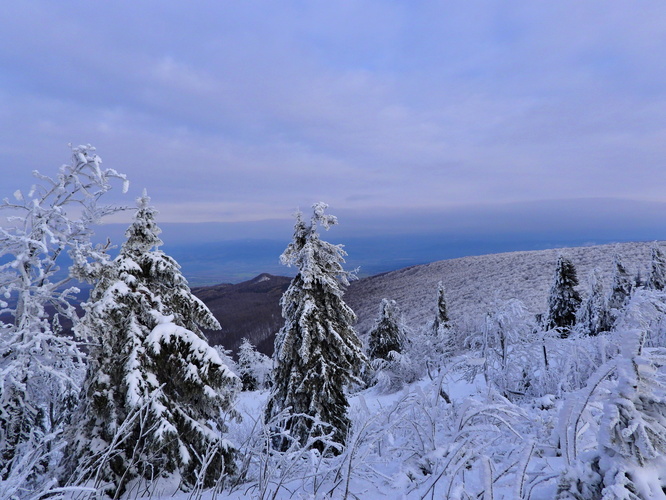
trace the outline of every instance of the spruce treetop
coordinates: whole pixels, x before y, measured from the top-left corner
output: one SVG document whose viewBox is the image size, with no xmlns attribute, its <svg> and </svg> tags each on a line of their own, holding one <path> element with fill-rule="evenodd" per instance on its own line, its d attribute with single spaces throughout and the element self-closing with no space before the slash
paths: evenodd
<svg viewBox="0 0 666 500">
<path fill-rule="evenodd" d="M 137 209 L 134 219 L 132 223 L 125 232 L 126 240 L 122 246 L 124 253 L 132 255 L 143 255 L 153 249 L 158 250 L 163 243 L 159 236 L 162 231 L 156 223 L 155 218 L 157 211 L 150 203 L 151 198 L 147 195 L 147 191 L 144 188 L 142 196 L 136 199 L 137 205 Z"/>
</svg>

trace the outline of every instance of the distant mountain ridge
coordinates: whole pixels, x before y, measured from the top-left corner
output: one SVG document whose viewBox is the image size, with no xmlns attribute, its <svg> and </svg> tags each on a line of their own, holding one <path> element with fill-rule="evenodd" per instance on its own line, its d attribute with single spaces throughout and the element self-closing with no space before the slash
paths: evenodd
<svg viewBox="0 0 666 500">
<path fill-rule="evenodd" d="M 238 284 L 222 284 L 211 286 L 192 288 L 193 293 L 207 305 L 221 324 L 222 330 L 218 331 L 208 330 L 203 331 L 212 345 L 222 344 L 225 348 L 236 352 L 243 338 L 247 337 L 261 352 L 272 353 L 274 335 L 281 326 L 282 320 L 279 300 L 291 281 L 290 277 L 275 276 L 267 273 L 263 273 L 252 279 Z"/>
<path fill-rule="evenodd" d="M 358 317 L 357 330 L 362 336 L 369 331 L 377 314 L 380 301 L 384 298 L 396 300 L 409 327 L 420 327 L 429 324 L 434 318 L 438 284 L 440 280 L 444 283 L 449 313 L 453 321 L 468 321 L 486 314 L 495 300 L 503 301 L 514 298 L 522 301 L 529 312 L 536 314 L 546 312 L 547 300 L 558 255 L 563 254 L 569 257 L 575 265 L 580 283 L 579 289 L 584 298 L 587 294 L 587 277 L 594 268 L 598 268 L 607 290 L 612 270 L 613 257 L 616 252 L 630 273 L 640 272 L 645 278 L 650 265 L 650 248 L 654 242 L 634 242 L 592 246 L 502 253 L 445 260 L 398 270 L 367 278 L 352 283 L 347 292 L 347 303 L 354 309 Z"/>
<path fill-rule="evenodd" d="M 586 294 L 587 276 L 593 268 L 598 268 L 607 285 L 612 269 L 613 256 L 616 252 L 631 273 L 641 272 L 644 278 L 649 270 L 651 241 L 605 245 L 503 253 L 444 260 L 388 272 L 354 281 L 346 291 L 345 300 L 358 315 L 356 329 L 361 337 L 365 336 L 374 323 L 381 300 L 385 298 L 396 300 L 409 327 L 418 328 L 428 325 L 434 317 L 438 281 L 443 281 L 450 315 L 454 321 L 468 321 L 481 317 L 491 309 L 494 300 L 520 299 L 532 314 L 544 312 L 558 254 L 564 254 L 571 258 L 577 270 L 582 294 Z M 264 273 L 247 282 L 193 288 L 194 293 L 209 306 L 223 326 L 223 332 L 206 332 L 212 344 L 221 344 L 234 352 L 244 335 L 265 354 L 272 353 L 274 335 L 283 324 L 279 301 L 292 278 Z"/>
</svg>

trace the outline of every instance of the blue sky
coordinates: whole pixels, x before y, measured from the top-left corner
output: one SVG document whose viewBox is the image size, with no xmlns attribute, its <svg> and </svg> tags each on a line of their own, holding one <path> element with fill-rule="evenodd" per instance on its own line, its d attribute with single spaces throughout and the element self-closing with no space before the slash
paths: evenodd
<svg viewBox="0 0 666 500">
<path fill-rule="evenodd" d="M 666 205 L 666 5 L 658 1 L 502 1 L 437 2 L 425 1 L 168 1 L 60 2 L 26 0 L 4 4 L 0 24 L 0 188 L 3 197 L 29 185 L 33 168 L 49 174 L 68 159 L 67 143 L 93 143 L 107 166 L 127 174 L 131 182 L 130 194 L 111 193 L 109 201 L 131 204 L 146 186 L 165 223 L 218 222 L 224 238 L 266 237 L 264 220 L 279 219 L 278 228 L 287 227 L 293 211 L 323 199 L 351 234 L 408 234 L 417 232 L 479 236 L 490 231 L 519 242 L 552 230 L 554 244 L 560 241 L 592 242 L 666 238 L 660 216 Z"/>
</svg>

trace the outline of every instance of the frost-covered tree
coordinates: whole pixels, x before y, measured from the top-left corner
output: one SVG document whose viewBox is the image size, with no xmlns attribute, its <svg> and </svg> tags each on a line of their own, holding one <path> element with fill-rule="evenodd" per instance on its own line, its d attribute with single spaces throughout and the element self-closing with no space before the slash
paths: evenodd
<svg viewBox="0 0 666 500">
<path fill-rule="evenodd" d="M 523 348 L 528 342 L 535 328 L 531 315 L 526 314 L 526 309 L 523 303 L 517 299 L 512 299 L 505 301 L 496 296 L 493 301 L 492 309 L 486 314 L 483 326 L 479 327 L 479 332 L 467 340 L 476 353 L 476 362 L 472 363 L 467 375 L 472 381 L 477 374 L 482 373 L 487 383 L 492 383 L 502 392 L 506 394 L 523 392 L 527 379 L 527 374 L 523 371 L 524 362 L 521 358 L 525 355 Z"/>
<path fill-rule="evenodd" d="M 436 335 L 440 328 L 450 328 L 451 326 L 445 294 L 445 288 L 442 281 L 438 281 L 437 302 L 437 308 L 432 328 L 434 334 Z"/>
<path fill-rule="evenodd" d="M 545 327 L 548 329 L 557 329 L 562 336 L 567 336 L 570 330 L 574 326 L 576 319 L 576 312 L 581 302 L 581 298 L 576 288 L 579 284 L 575 267 L 569 258 L 560 255 L 557 262 L 552 286 L 549 293 L 548 302 L 548 312 Z"/>
<path fill-rule="evenodd" d="M 272 363 L 271 359 L 267 356 L 257 351 L 247 338 L 244 338 L 239 348 L 238 355 L 238 363 L 237 363 L 239 375 L 243 385 L 243 390 L 250 391 L 267 388 L 270 384 Z"/>
<path fill-rule="evenodd" d="M 651 258 L 650 271 L 645 286 L 649 289 L 662 291 L 666 288 L 666 257 L 663 253 L 660 246 L 655 242 L 651 248 Z"/>
<path fill-rule="evenodd" d="M 371 363 L 371 368 L 367 374 L 368 383 L 376 384 L 381 391 L 392 392 L 400 388 L 406 383 L 414 382 L 420 371 L 413 365 L 411 354 L 406 352 L 409 345 L 407 332 L 398 307 L 395 300 L 383 299 L 380 305 L 379 315 L 373 327 L 368 334 L 368 357 Z M 418 359 L 421 364 L 423 359 Z"/>
<path fill-rule="evenodd" d="M 93 228 L 103 217 L 121 208 L 99 205 L 100 198 L 111 189 L 113 179 L 121 180 L 125 191 L 128 185 L 125 177 L 114 170 L 101 168 L 101 160 L 90 145 L 72 148 L 72 162 L 62 166 L 55 178 L 33 172 L 38 182 L 27 192 L 16 190 L 12 201 L 5 199 L 0 208 L 9 214 L 8 224 L 0 230 L 0 286 L 0 313 L 6 322 L 0 325 L 0 476 L 7 478 L 16 460 L 39 444 L 45 432 L 57 431 L 67 419 L 68 409 L 72 407 L 83 373 L 82 354 L 75 340 L 61 333 L 59 316 L 74 323 L 78 320 L 74 305 L 79 290 L 71 283 L 72 277 L 82 280 L 92 280 L 107 259 L 103 247 L 91 245 Z M 62 267 L 68 265 L 67 256 L 71 265 L 69 272 Z"/>
<path fill-rule="evenodd" d="M 645 286 L 645 282 L 643 279 L 641 271 L 639 269 L 636 274 L 635 278 L 634 279 L 634 283 L 633 288 L 637 289 Z"/>
<path fill-rule="evenodd" d="M 370 360 L 379 359 L 388 359 L 389 353 L 393 352 L 402 353 L 406 338 L 404 328 L 399 317 L 400 313 L 396 301 L 384 298 L 381 303 L 379 316 L 368 335 L 368 357 Z"/>
<path fill-rule="evenodd" d="M 607 304 L 610 326 L 613 326 L 630 297 L 633 289 L 633 281 L 631 276 L 624 266 L 620 259 L 619 255 L 614 254 L 613 273 L 611 280 L 611 289 L 608 298 Z"/>
<path fill-rule="evenodd" d="M 606 298 L 604 294 L 603 285 L 598 269 L 594 269 L 590 274 L 588 278 L 588 293 L 586 298 L 582 303 L 577 312 L 576 318 L 576 331 L 584 335 L 595 335 L 610 329 L 610 323 Z"/>
<path fill-rule="evenodd" d="M 437 308 L 432 327 L 432 334 L 433 338 L 431 342 L 433 350 L 441 356 L 446 358 L 452 355 L 455 350 L 454 330 L 448 313 L 448 309 L 445 294 L 445 288 L 442 281 L 438 282 L 437 303 Z"/>
<path fill-rule="evenodd" d="M 359 373 L 366 360 L 361 344 L 352 326 L 356 319 L 354 312 L 343 300 L 343 291 L 353 274 L 343 269 L 345 253 L 341 245 L 334 245 L 321 240 L 317 230 L 319 226 L 327 230 L 338 222 L 336 218 L 325 213 L 326 203 L 313 204 L 314 213 L 309 225 L 304 221 L 301 213 L 297 213 L 293 240 L 281 256 L 281 263 L 298 267 L 298 272 L 281 299 L 282 313 L 285 323 L 276 336 L 274 357 L 273 388 L 266 410 L 266 419 L 269 424 L 285 411 L 288 416 L 283 427 L 289 437 L 301 446 L 307 446 L 310 438 L 319 438 L 331 434 L 329 442 L 333 447 L 344 444 L 350 424 L 347 411 L 349 405 L 345 389 L 352 384 L 360 383 Z M 290 446 L 285 433 L 275 437 L 273 444 L 280 451 Z M 327 445 L 320 441 L 313 445 L 322 451 Z"/>
<path fill-rule="evenodd" d="M 599 440 L 599 465 L 604 478 L 604 495 L 631 498 L 657 498 L 656 491 L 662 495 L 658 498 L 666 497 L 662 491 L 666 484 L 663 478 L 651 473 L 651 470 L 663 470 L 666 451 L 666 380 L 661 369 L 666 363 L 665 351 L 647 350 L 644 346 L 647 339 L 648 324 L 666 313 L 666 306 L 663 295 L 647 290 L 641 290 L 636 293 L 628 306 L 628 310 L 620 322 L 622 336 L 620 344 L 621 354 L 617 359 L 617 382 L 609 397 L 605 398 L 604 415 L 601 422 Z"/>
<path fill-rule="evenodd" d="M 118 256 L 108 268 L 84 305 L 85 315 L 77 330 L 92 341 L 87 376 L 82 397 L 81 418 L 69 452 L 78 468 L 79 481 L 94 479 L 107 485 L 107 492 L 122 493 L 128 481 L 138 476 L 149 480 L 157 475 L 178 472 L 186 486 L 199 482 L 210 486 L 223 474 L 232 470 L 234 447 L 222 437 L 226 429 L 221 412 L 233 413 L 232 406 L 239 381 L 222 362 L 217 351 L 208 344 L 200 328 L 219 329 L 219 324 L 207 307 L 192 294 L 177 262 L 160 250 L 159 228 L 155 221 L 155 212 L 145 194 L 138 201 L 138 209 Z"/>
</svg>

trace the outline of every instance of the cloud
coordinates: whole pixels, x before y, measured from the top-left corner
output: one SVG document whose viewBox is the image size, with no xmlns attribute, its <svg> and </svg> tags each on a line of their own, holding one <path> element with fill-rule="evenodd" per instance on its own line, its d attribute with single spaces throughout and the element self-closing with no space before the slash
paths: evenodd
<svg viewBox="0 0 666 500">
<path fill-rule="evenodd" d="M 284 216 L 319 199 L 350 213 L 386 214 L 458 210 L 473 228 L 475 217 L 487 217 L 471 207 L 482 205 L 534 207 L 565 199 L 606 198 L 662 203 L 666 177 L 666 69 L 659 58 L 666 27 L 663 4 L 647 0 L 638 10 L 632 2 L 503 2 L 459 3 L 360 0 L 343 3 L 257 2 L 59 2 L 31 1 L 11 3 L 0 21 L 0 101 L 0 174 L 0 196 L 30 184 L 29 171 L 36 167 L 48 174 L 68 159 L 67 142 L 93 143 L 108 166 L 127 173 L 133 185 L 130 197 L 110 196 L 127 204 L 146 186 L 165 221 L 250 221 Z M 592 204 L 579 207 L 593 214 Z"/>
</svg>

